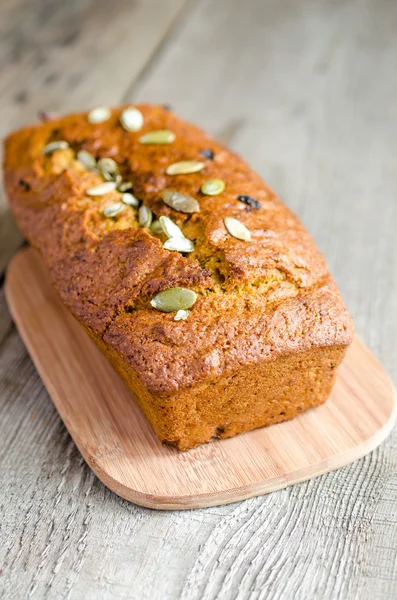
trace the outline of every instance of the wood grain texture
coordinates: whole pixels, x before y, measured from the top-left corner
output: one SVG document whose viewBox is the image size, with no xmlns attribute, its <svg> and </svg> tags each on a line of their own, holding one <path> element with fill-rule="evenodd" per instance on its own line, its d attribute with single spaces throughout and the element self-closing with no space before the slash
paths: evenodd
<svg viewBox="0 0 397 600">
<path fill-rule="evenodd" d="M 31 248 L 24 248 L 14 257 L 8 270 L 5 290 L 13 318 L 43 381 L 64 423 L 87 463 L 106 486 L 122 497 L 143 506 L 162 510 L 198 508 L 221 505 L 271 492 L 341 467 L 374 450 L 390 433 L 396 419 L 396 395 L 392 384 L 385 371 L 359 339 L 355 339 L 340 369 L 331 398 L 322 406 L 303 414 L 291 421 L 267 428 L 262 428 L 229 440 L 215 441 L 184 453 L 161 444 L 139 407 L 137 401 L 93 342 L 60 302 L 51 286 L 48 274 L 38 253 Z"/>
<path fill-rule="evenodd" d="M 7 0 L 0 5 L 0 59 L 1 79 L 0 102 L 0 138 L 12 130 L 37 121 L 37 115 L 40 110 L 60 112 L 79 110 L 83 107 L 91 107 L 117 103 L 128 93 L 132 84 L 165 41 L 186 2 L 182 0 L 112 0 L 111 4 L 106 0 L 34 0 Z M 0 188 L 0 273 L 22 240 L 7 208 L 4 190 Z"/>
<path fill-rule="evenodd" d="M 61 423 L 11 322 L 0 294 L 0 469 L 3 478 L 0 493 L 0 590 L 6 598 L 138 599 L 232 600 L 389 600 L 397 596 L 397 436 L 395 431 L 375 452 L 350 466 L 317 479 L 266 496 L 231 505 L 191 512 L 163 513 L 140 508 L 118 498 L 92 476 Z M 394 301 L 397 296 L 396 197 L 395 141 L 397 136 L 395 63 L 397 55 L 397 4 L 391 0 L 284 0 L 246 0 L 196 1 L 135 87 L 129 87 L 131 100 L 171 101 L 179 112 L 221 136 L 249 160 L 302 219 L 326 255 L 352 313 L 359 333 L 397 382 L 397 318 Z M 109 23 L 118 16 L 115 3 L 108 13 Z"/>
</svg>

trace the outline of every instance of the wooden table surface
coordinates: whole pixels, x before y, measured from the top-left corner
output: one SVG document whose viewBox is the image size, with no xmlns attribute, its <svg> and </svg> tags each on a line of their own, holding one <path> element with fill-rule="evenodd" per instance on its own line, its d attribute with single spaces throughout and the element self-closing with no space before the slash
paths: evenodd
<svg viewBox="0 0 397 600">
<path fill-rule="evenodd" d="M 170 103 L 177 112 L 207 129 L 245 156 L 304 222 L 327 258 L 353 316 L 359 334 L 397 380 L 397 152 L 397 2 L 391 0 L 161 0 L 2 0 L 0 7 L 0 134 L 33 121 L 39 109 L 64 112 L 98 105 L 141 100 Z M 0 594 L 1 598 L 183 600 L 267 599 L 389 599 L 397 597 L 397 433 L 371 455 L 341 470 L 273 494 L 232 505 L 187 512 L 158 512 L 137 507 L 112 494 L 94 477 L 82 459 L 59 418 L 12 323 L 1 288 L 0 297 Z M 4 193 L 0 201 L 0 266 L 2 271 L 21 241 L 7 211 Z"/>
</svg>

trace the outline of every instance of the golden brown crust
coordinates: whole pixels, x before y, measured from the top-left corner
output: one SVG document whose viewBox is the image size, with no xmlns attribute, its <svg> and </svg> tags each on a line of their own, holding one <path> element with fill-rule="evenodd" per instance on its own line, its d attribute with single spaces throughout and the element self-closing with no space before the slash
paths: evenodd
<svg viewBox="0 0 397 600">
<path fill-rule="evenodd" d="M 160 106 L 141 105 L 145 126 L 137 133 L 126 132 L 118 122 L 122 108 L 114 109 L 108 121 L 95 125 L 88 122 L 86 113 L 72 115 L 13 133 L 6 139 L 5 178 L 11 208 L 24 235 L 41 253 L 48 267 L 54 285 L 63 301 L 102 347 L 134 375 L 150 394 L 170 395 L 273 359 L 318 348 L 346 347 L 352 339 L 352 323 L 322 256 L 298 220 L 238 156 Z M 86 171 L 76 159 L 76 151 L 87 150 L 97 158 L 111 157 L 118 163 L 123 178 L 132 181 L 134 195 L 153 210 L 155 216 L 168 215 L 181 227 L 185 235 L 195 243 L 195 251 L 186 257 L 162 248 L 162 239 L 139 227 L 136 209 L 129 207 L 112 220 L 102 215 L 103 208 L 120 198 L 117 190 L 99 198 L 86 195 L 89 188 L 103 182 L 101 175 Z M 150 306 L 150 300 L 156 293 L 170 287 L 187 287 L 197 292 L 198 299 L 186 321 L 175 322 L 172 314 L 160 313 Z M 161 199 L 163 189 L 176 189 L 197 199 L 202 210 L 198 213 L 187 215 L 170 209 Z M 167 165 L 180 160 L 200 160 L 206 164 L 201 172 L 171 177 L 165 173 Z M 138 142 L 142 133 L 167 128 L 175 133 L 176 140 L 168 145 L 144 145 Z M 238 218 L 251 232 L 252 242 L 239 241 L 229 235 L 222 221 L 227 216 Z M 220 178 L 226 182 L 226 190 L 219 196 L 205 196 L 200 191 L 201 184 L 209 178 Z M 46 157 L 42 149 L 53 140 L 66 140 L 70 147 Z M 238 201 L 238 195 L 250 195 L 260 202 L 261 208 L 256 210 Z M 200 152 L 206 149 L 213 150 L 214 160 L 204 157 Z"/>
</svg>

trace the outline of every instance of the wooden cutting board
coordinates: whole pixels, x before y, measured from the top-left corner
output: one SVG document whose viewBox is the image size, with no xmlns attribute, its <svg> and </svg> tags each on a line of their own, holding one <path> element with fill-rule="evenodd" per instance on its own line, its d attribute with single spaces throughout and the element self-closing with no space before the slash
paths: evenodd
<svg viewBox="0 0 397 600">
<path fill-rule="evenodd" d="M 184 453 L 163 445 L 159 442 L 131 393 L 93 343 L 57 298 L 50 285 L 44 265 L 36 252 L 28 247 L 14 257 L 7 274 L 6 295 L 14 320 L 43 381 L 63 421 L 84 458 L 96 475 L 115 493 L 135 503 L 157 509 L 186 509 L 224 504 L 267 493 L 308 479 L 350 463 L 375 449 L 390 433 L 396 417 L 396 401 L 393 386 L 386 372 L 364 344 L 356 338 L 340 368 L 332 396 L 326 403 L 299 416 L 292 421 L 253 431 L 228 440 L 215 441 Z"/>
</svg>

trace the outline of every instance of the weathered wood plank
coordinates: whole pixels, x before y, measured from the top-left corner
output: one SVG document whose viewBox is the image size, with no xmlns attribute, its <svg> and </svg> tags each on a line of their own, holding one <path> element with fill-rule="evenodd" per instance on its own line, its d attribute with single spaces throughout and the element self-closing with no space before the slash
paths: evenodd
<svg viewBox="0 0 397 600">
<path fill-rule="evenodd" d="M 88 0 L 84 2 L 77 0 L 40 0 L 32 3 L 27 0 L 8 0 L 0 5 L 0 66 L 1 72 L 0 111 L 0 138 L 11 130 L 36 121 L 38 110 L 48 110 L 58 112 L 78 110 L 87 107 L 120 102 L 146 64 L 166 37 L 185 4 L 185 0 L 142 0 L 131 2 L 127 0 Z M 7 209 L 4 190 L 0 187 L 0 273 L 21 242 L 21 238 Z"/>
<path fill-rule="evenodd" d="M 349 467 L 300 486 L 230 506 L 183 513 L 160 513 L 138 508 L 115 497 L 90 475 L 64 430 L 14 330 L 10 330 L 0 350 L 0 468 L 2 473 L 1 502 L 0 588 L 7 598 L 112 598 L 209 600 L 288 599 L 389 599 L 397 596 L 397 517 L 395 500 L 397 485 L 397 437 L 395 432 L 375 453 Z M 178 111 L 216 133 L 220 132 L 256 167 L 304 221 L 326 255 L 355 318 L 358 330 L 397 381 L 397 317 L 394 310 L 397 287 L 397 253 L 395 244 L 397 175 L 394 164 L 397 118 L 395 65 L 397 54 L 397 4 L 386 0 L 348 0 L 344 2 L 305 0 L 265 1 L 205 0 L 196 4 L 129 97 L 133 100 L 170 101 Z M 117 12 L 114 3 L 109 14 Z"/>
</svg>

